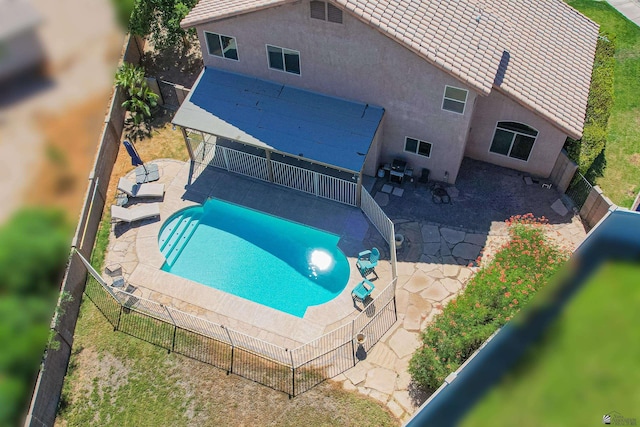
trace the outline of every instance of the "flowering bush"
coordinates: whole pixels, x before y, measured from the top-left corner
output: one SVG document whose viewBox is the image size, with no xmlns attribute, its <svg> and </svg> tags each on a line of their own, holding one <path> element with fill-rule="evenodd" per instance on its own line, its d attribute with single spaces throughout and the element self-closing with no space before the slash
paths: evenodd
<svg viewBox="0 0 640 427">
<path fill-rule="evenodd" d="M 569 253 L 559 248 L 545 239 L 544 230 L 547 221 L 544 217 L 536 218 L 531 214 L 513 216 L 508 221 L 510 241 L 496 253 L 493 260 L 470 280 L 463 294 L 451 301 L 422 334 L 423 346 L 414 353 L 409 365 L 409 372 L 416 383 L 424 388 L 436 389 L 450 372 L 455 371 L 492 333 L 511 319 L 555 273 L 568 258 Z"/>
</svg>

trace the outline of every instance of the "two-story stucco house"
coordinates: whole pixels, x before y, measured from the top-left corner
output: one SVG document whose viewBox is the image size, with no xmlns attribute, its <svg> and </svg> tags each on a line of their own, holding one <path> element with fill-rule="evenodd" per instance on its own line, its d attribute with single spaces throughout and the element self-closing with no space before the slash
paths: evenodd
<svg viewBox="0 0 640 427">
<path fill-rule="evenodd" d="M 536 176 L 548 177 L 567 137 L 581 137 L 599 26 L 560 0 L 496 0 L 491 2 L 447 0 L 200 0 L 182 22 L 183 28 L 196 28 L 206 68 L 173 121 L 187 130 L 191 159 L 216 163 L 193 143 L 214 135 L 220 140 L 238 142 L 240 149 L 268 159 L 298 159 L 315 171 L 321 166 L 352 174 L 353 181 L 363 174 L 375 175 L 380 165 L 400 157 L 416 171 L 428 167 L 432 179 L 454 183 L 464 156 L 523 171 Z M 270 169 L 263 179 L 273 179 Z"/>
</svg>

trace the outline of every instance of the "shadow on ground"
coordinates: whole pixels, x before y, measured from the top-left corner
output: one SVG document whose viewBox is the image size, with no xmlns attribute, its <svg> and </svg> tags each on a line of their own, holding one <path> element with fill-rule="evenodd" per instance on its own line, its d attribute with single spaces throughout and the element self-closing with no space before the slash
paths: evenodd
<svg viewBox="0 0 640 427">
<path fill-rule="evenodd" d="M 404 191 L 401 197 L 380 192 L 387 180 L 379 178 L 375 182 L 372 193 L 387 215 L 394 221 L 416 221 L 437 224 L 474 231 L 478 233 L 487 233 L 494 222 L 503 222 L 513 215 L 532 213 L 537 217 L 545 216 L 551 224 L 571 223 L 572 211 L 563 216 L 554 211 L 550 206 L 563 196 L 553 186 L 549 189 L 541 186 L 549 181 L 537 179 L 526 173 L 493 165 L 487 163 L 465 158 L 462 163 L 455 185 L 445 187 L 451 196 L 451 203 L 435 203 L 429 186 L 405 182 L 401 187 Z M 534 181 L 529 185 L 525 181 L 524 177 L 531 177 Z"/>
</svg>

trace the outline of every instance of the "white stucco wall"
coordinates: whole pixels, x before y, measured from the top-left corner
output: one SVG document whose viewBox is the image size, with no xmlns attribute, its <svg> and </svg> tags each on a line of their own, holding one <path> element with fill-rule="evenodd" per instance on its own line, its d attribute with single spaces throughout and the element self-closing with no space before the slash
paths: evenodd
<svg viewBox="0 0 640 427">
<path fill-rule="evenodd" d="M 530 173 L 535 176 L 547 178 L 550 174 L 567 137 L 565 133 L 541 117 L 494 89 L 488 97 L 479 97 L 475 108 L 465 155 L 472 158 Z M 523 123 L 537 130 L 538 135 L 528 160 L 524 161 L 499 154 L 489 152 L 496 126 L 498 121 L 510 121 Z"/>
<path fill-rule="evenodd" d="M 382 131 L 378 158 L 368 159 L 366 169 L 369 174 L 380 163 L 388 162 L 395 157 L 404 158 L 418 175 L 421 167 L 429 168 L 433 179 L 443 180 L 446 170 L 450 182 L 455 181 L 463 155 L 476 93 L 448 74 L 432 66 L 412 52 L 343 11 L 343 25 L 309 18 L 309 0 L 303 0 L 297 3 L 272 8 L 201 25 L 197 29 L 203 51 L 205 66 L 228 70 L 319 92 L 329 95 L 377 105 L 385 108 L 384 127 Z M 301 76 L 268 68 L 266 44 L 300 51 Z M 205 31 L 236 37 L 239 62 L 209 55 L 203 33 Z M 445 84 L 469 90 L 464 115 L 441 109 Z M 406 136 L 427 141 L 433 144 L 430 158 L 403 151 Z"/>
</svg>

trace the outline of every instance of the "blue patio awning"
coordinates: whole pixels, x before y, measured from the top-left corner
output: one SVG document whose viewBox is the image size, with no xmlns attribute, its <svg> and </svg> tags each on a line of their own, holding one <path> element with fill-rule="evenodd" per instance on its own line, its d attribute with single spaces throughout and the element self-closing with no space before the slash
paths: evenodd
<svg viewBox="0 0 640 427">
<path fill-rule="evenodd" d="M 173 124 L 248 144 L 357 172 L 361 170 L 370 146 L 384 114 L 383 108 L 332 97 L 284 85 L 211 68 L 204 68 L 195 85 L 173 119 Z"/>
</svg>

